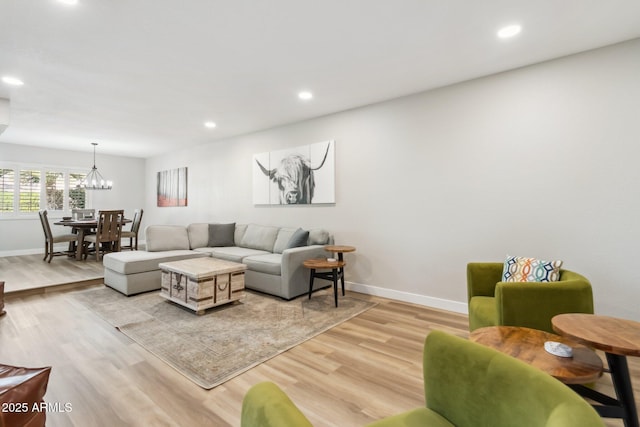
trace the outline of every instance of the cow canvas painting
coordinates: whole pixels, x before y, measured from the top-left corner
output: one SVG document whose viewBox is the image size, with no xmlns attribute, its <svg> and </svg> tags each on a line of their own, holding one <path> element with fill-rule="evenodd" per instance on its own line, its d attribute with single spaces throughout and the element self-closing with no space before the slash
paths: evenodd
<svg viewBox="0 0 640 427">
<path fill-rule="evenodd" d="M 187 168 L 185 167 L 168 170 L 157 172 L 157 206 L 160 207 L 183 206 L 187 206 Z"/>
<path fill-rule="evenodd" d="M 319 143 L 254 155 L 253 160 L 253 198 L 254 204 L 302 205 L 313 204 L 328 204 L 335 203 L 335 141 L 327 141 Z"/>
</svg>

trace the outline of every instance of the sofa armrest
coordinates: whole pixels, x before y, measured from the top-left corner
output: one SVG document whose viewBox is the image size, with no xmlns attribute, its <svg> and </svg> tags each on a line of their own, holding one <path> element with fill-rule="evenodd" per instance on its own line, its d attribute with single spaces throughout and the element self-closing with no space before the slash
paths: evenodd
<svg viewBox="0 0 640 427">
<path fill-rule="evenodd" d="M 308 259 L 317 258 L 325 258 L 330 255 L 324 248 L 324 245 L 310 245 L 312 246 L 307 246 L 292 248 L 284 250 L 282 254 L 281 273 L 283 283 L 287 283 L 293 280 L 302 280 L 307 284 L 309 277 L 309 271 L 303 266 L 303 262 Z"/>
<path fill-rule="evenodd" d="M 574 279 L 555 282 L 497 282 L 495 293 L 498 320 L 498 324 L 509 326 L 522 326 L 552 332 L 551 318 L 557 314 L 568 313 L 586 313 L 593 314 L 594 310 L 592 290 L 590 283 L 585 279 Z"/>
<path fill-rule="evenodd" d="M 241 427 L 312 427 L 311 423 L 289 398 L 277 385 L 272 382 L 261 382 L 251 387 L 243 399 L 241 415 Z"/>
<path fill-rule="evenodd" d="M 467 268 L 467 279 L 468 301 L 470 301 L 473 296 L 486 296 L 493 297 L 495 291 L 496 283 L 501 281 L 504 263 L 491 262 L 477 263 L 468 263 Z"/>
</svg>

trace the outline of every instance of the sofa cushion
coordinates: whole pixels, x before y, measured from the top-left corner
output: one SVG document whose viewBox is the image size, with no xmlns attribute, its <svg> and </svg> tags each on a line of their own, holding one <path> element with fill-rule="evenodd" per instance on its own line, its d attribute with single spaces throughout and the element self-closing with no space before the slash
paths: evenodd
<svg viewBox="0 0 640 427">
<path fill-rule="evenodd" d="M 231 223 L 227 224 L 209 224 L 209 235 L 208 246 L 213 247 L 218 247 L 235 246 L 234 238 L 235 230 L 235 223 Z"/>
<path fill-rule="evenodd" d="M 249 224 L 243 236 L 240 247 L 248 248 L 272 252 L 274 247 L 275 242 L 279 228 L 277 227 L 252 224 Z"/>
<path fill-rule="evenodd" d="M 190 248 L 188 232 L 186 227 L 175 225 L 152 225 L 147 227 L 145 231 L 146 249 L 149 252 L 176 250 L 189 250 Z"/>
<path fill-rule="evenodd" d="M 507 282 L 554 282 L 560 280 L 560 271 L 563 261 L 558 260 L 554 261 L 545 261 L 531 258 L 512 256 L 507 256 L 504 264 L 502 281 Z"/>
<path fill-rule="evenodd" d="M 190 246 L 191 249 L 208 246 L 209 238 L 209 223 L 192 223 L 187 227 Z"/>
<path fill-rule="evenodd" d="M 247 265 L 247 268 L 252 271 L 260 272 L 275 275 L 281 275 L 281 267 L 282 255 L 273 253 L 272 254 L 258 255 L 245 257 L 242 262 Z"/>
<path fill-rule="evenodd" d="M 236 222 L 236 229 L 234 234 L 234 238 L 235 246 L 241 246 L 242 239 L 245 233 L 248 226 L 247 224 L 237 224 Z"/>
<path fill-rule="evenodd" d="M 243 259 L 248 256 L 269 254 L 271 252 L 241 247 L 233 246 L 235 247 L 219 247 L 201 248 L 197 248 L 195 251 L 209 254 L 213 257 L 235 262 L 243 262 Z"/>
<path fill-rule="evenodd" d="M 277 235 L 276 240 L 274 244 L 273 251 L 275 253 L 282 253 L 287 247 L 288 242 L 296 231 L 296 228 L 291 228 L 285 227 L 287 228 L 280 228 Z"/>
<path fill-rule="evenodd" d="M 105 269 L 109 269 L 121 274 L 130 274 L 151 271 L 159 269 L 158 264 L 162 262 L 167 262 L 185 259 L 208 256 L 208 254 L 189 250 L 172 250 L 168 251 L 157 252 L 139 251 L 114 252 L 107 254 L 103 257 L 103 264 Z"/>
<path fill-rule="evenodd" d="M 109 269 L 104 269 L 104 284 L 109 287 L 125 295 L 134 295 L 140 293 L 156 290 L 160 290 L 161 286 L 161 272 L 159 269 L 145 272 L 128 274 L 121 274 Z"/>
<path fill-rule="evenodd" d="M 287 244 L 286 249 L 306 246 L 308 241 L 309 236 L 310 232 L 302 229 L 303 228 L 298 228 L 291 237 Z"/>
<path fill-rule="evenodd" d="M 313 229 L 309 231 L 309 236 L 308 245 L 325 245 L 330 243 L 330 237 L 329 233 L 325 230 L 321 229 Z"/>
</svg>

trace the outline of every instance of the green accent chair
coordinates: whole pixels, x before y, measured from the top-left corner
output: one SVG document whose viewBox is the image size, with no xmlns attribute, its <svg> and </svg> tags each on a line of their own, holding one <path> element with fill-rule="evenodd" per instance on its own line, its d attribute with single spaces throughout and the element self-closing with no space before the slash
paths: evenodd
<svg viewBox="0 0 640 427">
<path fill-rule="evenodd" d="M 514 358 L 482 345 L 439 331 L 433 331 L 426 337 L 423 356 L 423 366 L 426 406 L 396 415 L 373 423 L 369 427 L 514 427 L 603 427 L 604 423 L 590 404 L 568 387 L 542 371 Z M 271 382 L 263 382 L 253 386 L 246 394 L 242 406 L 241 427 L 309 427 L 311 423 L 277 385 Z M 327 415 L 332 413 L 331 408 L 327 408 Z M 333 420 L 338 426 L 341 420 Z"/>
<path fill-rule="evenodd" d="M 520 326 L 554 333 L 550 320 L 556 315 L 564 313 L 594 313 L 594 308 L 591 284 L 583 275 L 567 270 L 560 269 L 560 278 L 558 282 L 501 282 L 504 263 L 468 263 L 467 268 L 467 279 L 469 322 L 469 331 L 488 326 Z"/>
</svg>

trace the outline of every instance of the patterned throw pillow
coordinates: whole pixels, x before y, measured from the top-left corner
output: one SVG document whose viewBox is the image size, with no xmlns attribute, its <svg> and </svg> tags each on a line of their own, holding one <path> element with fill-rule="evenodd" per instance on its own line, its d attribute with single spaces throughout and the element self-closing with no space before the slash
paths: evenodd
<svg viewBox="0 0 640 427">
<path fill-rule="evenodd" d="M 530 258 L 511 256 L 508 255 L 504 265 L 502 281 L 507 282 L 554 282 L 559 280 L 560 275 L 559 271 L 564 261 L 557 260 L 555 261 L 547 261 Z"/>
</svg>

